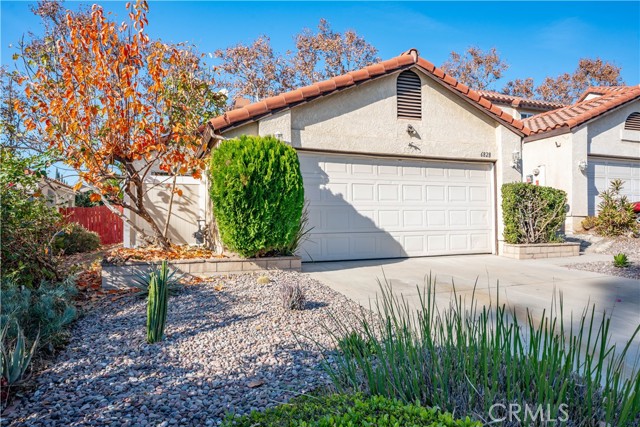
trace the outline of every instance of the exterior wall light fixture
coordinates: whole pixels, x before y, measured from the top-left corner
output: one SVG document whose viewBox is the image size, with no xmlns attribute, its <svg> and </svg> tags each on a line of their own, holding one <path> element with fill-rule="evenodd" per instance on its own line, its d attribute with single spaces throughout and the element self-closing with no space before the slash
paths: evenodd
<svg viewBox="0 0 640 427">
<path fill-rule="evenodd" d="M 578 163 L 578 167 L 581 172 L 585 172 L 587 170 L 588 166 L 588 165 L 587 161 L 583 160 L 582 160 Z"/>
<path fill-rule="evenodd" d="M 517 149 L 512 152 L 511 167 L 514 168 L 518 168 L 520 164 L 521 159 L 522 159 L 520 150 L 519 152 Z"/>
</svg>

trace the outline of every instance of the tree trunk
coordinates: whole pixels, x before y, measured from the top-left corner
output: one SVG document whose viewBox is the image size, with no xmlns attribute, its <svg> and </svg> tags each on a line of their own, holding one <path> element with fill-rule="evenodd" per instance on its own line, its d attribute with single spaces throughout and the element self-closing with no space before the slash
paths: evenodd
<svg viewBox="0 0 640 427">
<path fill-rule="evenodd" d="M 135 186 L 136 194 L 134 197 L 129 190 L 128 193 L 133 201 L 134 199 L 137 210 L 137 214 L 150 225 L 157 242 L 163 249 L 168 250 L 170 247 L 170 241 L 164 234 L 156 222 L 150 214 L 144 205 L 144 184 L 140 179 L 136 179 L 131 183 Z"/>
<path fill-rule="evenodd" d="M 167 216 L 164 227 L 163 234 L 165 237 L 167 236 L 169 224 L 172 212 L 172 208 L 174 199 L 175 191 L 177 180 L 177 175 L 174 174 L 173 179 L 173 181 L 171 191 L 170 199 L 167 212 Z"/>
</svg>

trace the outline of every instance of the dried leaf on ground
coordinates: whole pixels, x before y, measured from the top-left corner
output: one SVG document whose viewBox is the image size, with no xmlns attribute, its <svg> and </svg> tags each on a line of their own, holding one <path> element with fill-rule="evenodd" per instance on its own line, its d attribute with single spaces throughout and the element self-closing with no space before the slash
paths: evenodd
<svg viewBox="0 0 640 427">
<path fill-rule="evenodd" d="M 120 264 L 130 260 L 143 261 L 178 260 L 182 259 L 213 258 L 224 258 L 224 256 L 220 255 L 215 252 L 205 248 L 186 245 L 172 245 L 170 249 L 166 250 L 159 246 L 153 245 L 139 248 L 116 248 L 105 255 L 105 261 L 114 264 Z"/>
</svg>

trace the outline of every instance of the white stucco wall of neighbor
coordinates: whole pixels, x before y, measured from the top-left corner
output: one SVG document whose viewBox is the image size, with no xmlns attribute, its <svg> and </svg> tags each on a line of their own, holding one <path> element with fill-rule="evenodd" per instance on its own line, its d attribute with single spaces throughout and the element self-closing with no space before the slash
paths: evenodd
<svg viewBox="0 0 640 427">
<path fill-rule="evenodd" d="M 588 124 L 587 136 L 588 140 L 588 154 L 594 156 L 610 156 L 625 157 L 635 159 L 640 158 L 640 139 L 637 138 L 639 132 L 636 132 L 634 137 L 633 132 L 624 132 L 624 122 L 631 113 L 636 112 L 640 112 L 640 100 L 639 100 L 622 107 Z"/>
<path fill-rule="evenodd" d="M 494 181 L 496 197 L 496 237 L 502 241 L 501 201 L 499 191 L 502 183 L 521 181 L 520 169 L 511 166 L 512 152 L 521 150 L 521 139 L 518 134 L 500 124 L 417 69 L 413 69 L 420 77 L 422 85 L 422 120 L 397 119 L 396 81 L 397 73 L 374 80 L 360 85 L 260 119 L 257 123 L 246 125 L 224 132 L 223 137 L 230 138 L 243 134 L 275 135 L 280 133 L 284 141 L 300 150 L 343 152 L 359 154 L 467 161 L 492 163 L 494 167 Z M 412 135 L 406 131 L 409 124 L 417 131 Z M 502 246 L 497 241 L 495 247 Z"/>
<path fill-rule="evenodd" d="M 633 111 L 640 111 L 640 101 L 636 101 L 577 127 L 568 133 L 524 143 L 523 150 L 523 179 L 532 174 L 535 183 L 561 189 L 568 193 L 568 209 L 566 227 L 567 233 L 581 229 L 580 223 L 589 213 L 589 182 L 594 178 L 588 174 L 593 173 L 591 168 L 581 171 L 579 166 L 582 161 L 588 163 L 600 159 L 640 160 L 640 141 L 636 142 L 624 129 L 624 121 Z M 534 175 L 534 170 L 539 171 L 538 175 Z"/>
</svg>

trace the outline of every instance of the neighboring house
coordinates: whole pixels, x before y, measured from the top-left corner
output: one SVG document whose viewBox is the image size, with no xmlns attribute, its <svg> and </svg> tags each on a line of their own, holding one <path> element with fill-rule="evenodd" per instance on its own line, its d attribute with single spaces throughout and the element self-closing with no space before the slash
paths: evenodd
<svg viewBox="0 0 640 427">
<path fill-rule="evenodd" d="M 576 104 L 534 116 L 523 121 L 532 134 L 523 139 L 523 178 L 539 185 L 546 185 L 565 190 L 568 194 L 568 206 L 567 231 L 579 230 L 581 220 L 588 215 L 595 215 L 600 200 L 598 194 L 607 188 L 613 179 L 619 178 L 625 181 L 623 192 L 632 201 L 640 201 L 640 86 L 592 87 L 584 93 Z"/>
<path fill-rule="evenodd" d="M 238 108 L 210 121 L 210 132 L 230 138 L 243 134 L 275 135 L 298 150 L 309 213 L 310 238 L 300 253 L 304 258 L 318 261 L 477 253 L 497 253 L 502 234 L 499 187 L 504 183 L 522 180 L 518 169 L 522 138 L 529 133 L 521 122 L 418 55 L 413 49 L 399 56 L 356 71 Z"/>
<path fill-rule="evenodd" d="M 530 99 L 509 95 L 491 91 L 481 90 L 477 92 L 490 101 L 515 118 L 522 120 L 544 112 L 553 110 L 564 107 L 564 104 L 556 102 L 549 102 L 541 100 Z"/>
<path fill-rule="evenodd" d="M 38 189 L 45 198 L 49 206 L 58 207 L 75 207 L 75 195 L 76 193 L 72 187 L 58 180 L 52 178 L 44 177 L 38 183 Z"/>
</svg>

